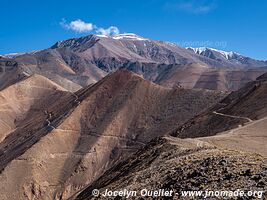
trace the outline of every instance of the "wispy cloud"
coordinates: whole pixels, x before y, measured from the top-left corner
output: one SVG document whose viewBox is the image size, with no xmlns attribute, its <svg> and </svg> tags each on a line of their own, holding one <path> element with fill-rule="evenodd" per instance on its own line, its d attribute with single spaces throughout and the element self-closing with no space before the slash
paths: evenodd
<svg viewBox="0 0 267 200">
<path fill-rule="evenodd" d="M 182 0 L 175 0 L 177 1 L 173 1 L 167 2 L 164 6 L 164 8 L 167 10 L 171 10 L 173 11 L 178 10 L 185 11 L 189 13 L 198 14 L 202 14 L 207 13 L 215 9 L 216 7 L 216 0 L 186 0 L 188 1 Z"/>
<path fill-rule="evenodd" d="M 115 26 L 111 26 L 107 28 L 106 29 L 101 27 L 97 27 L 97 26 L 90 22 L 86 22 L 79 19 L 72 21 L 68 23 L 65 19 L 62 19 L 60 23 L 60 24 L 64 29 L 71 30 L 77 33 L 86 33 L 93 32 L 104 35 L 108 36 L 113 35 L 119 34 L 119 29 Z"/>
</svg>

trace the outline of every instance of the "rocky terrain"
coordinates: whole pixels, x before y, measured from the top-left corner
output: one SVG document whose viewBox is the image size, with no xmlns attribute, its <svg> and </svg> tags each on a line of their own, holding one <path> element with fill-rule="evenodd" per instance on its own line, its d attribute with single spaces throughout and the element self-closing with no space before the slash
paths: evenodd
<svg viewBox="0 0 267 200">
<path fill-rule="evenodd" d="M 207 143 L 199 146 L 196 140 L 180 139 L 169 137 L 154 140 L 145 147 L 123 162 L 120 163 L 109 170 L 95 182 L 81 192 L 69 199 L 108 199 L 101 195 L 95 198 L 92 194 L 93 189 L 99 189 L 103 195 L 106 189 L 113 191 L 118 190 L 140 191 L 145 188 L 148 190 L 163 189 L 168 191 L 173 190 L 176 194 L 170 197 L 157 197 L 157 199 L 205 199 L 205 194 L 193 197 L 183 196 L 183 191 L 233 191 L 238 190 L 248 191 L 252 190 L 259 191 L 266 191 L 267 171 L 266 158 L 258 154 L 250 154 L 232 150 L 220 149 Z M 261 192 L 252 197 L 243 197 L 238 199 L 263 199 L 265 193 Z M 131 199 L 156 199 L 152 196 L 141 197 L 140 194 Z M 110 197 L 110 199 L 124 199 L 125 197 Z M 222 199 L 223 197 L 216 198 L 215 196 L 208 197 L 208 199 Z"/>
<path fill-rule="evenodd" d="M 4 88 L 22 80 L 27 77 L 28 74 L 24 73 L 18 66 L 18 63 L 12 60 L 13 59 L 8 59 L 0 56 L 0 90 L 4 89 Z"/>
<path fill-rule="evenodd" d="M 37 75 L 33 75 L 15 85 L 8 87 L 2 91 L 2 96 L 14 100 L 13 104 L 17 103 L 18 109 L 11 105 L 14 110 L 9 110 L 8 114 L 1 114 L 2 119 L 12 125 L 8 131 L 1 132 L 0 155 L 1 182 L 0 187 L 2 199 L 65 199 L 94 180 L 120 160 L 124 159 L 154 138 L 165 134 L 223 98 L 226 94 L 216 91 L 194 90 L 177 88 L 173 89 L 165 88 L 150 82 L 131 72 L 124 70 L 120 70 L 106 77 L 95 84 L 84 88 L 74 93 L 66 91 L 58 85 L 50 83 L 47 79 Z M 35 91 L 36 87 L 46 87 L 48 90 L 42 90 Z M 32 94 L 33 99 L 29 99 L 28 94 Z M 16 102 L 17 96 L 21 97 Z M 20 103 L 20 99 L 25 103 Z M 16 123 L 12 123 L 16 118 Z M 3 109 L 7 108 L 8 104 Z"/>
</svg>

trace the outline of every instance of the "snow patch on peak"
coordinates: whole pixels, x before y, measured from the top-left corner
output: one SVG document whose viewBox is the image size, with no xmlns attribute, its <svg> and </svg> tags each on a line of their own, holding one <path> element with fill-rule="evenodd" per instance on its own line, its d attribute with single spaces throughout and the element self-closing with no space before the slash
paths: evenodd
<svg viewBox="0 0 267 200">
<path fill-rule="evenodd" d="M 96 36 L 98 37 L 107 38 L 109 37 L 106 35 L 97 34 Z"/>
<path fill-rule="evenodd" d="M 236 55 L 240 56 L 240 54 L 232 51 L 229 52 L 225 51 L 212 48 L 206 47 L 200 47 L 196 48 L 190 47 L 186 47 L 186 49 L 192 50 L 195 52 L 193 53 L 200 54 L 200 56 L 203 52 L 208 51 L 212 51 L 217 52 L 227 59 L 228 59 L 228 60 L 232 58 Z"/>
<path fill-rule="evenodd" d="M 149 40 L 147 39 L 132 33 L 125 33 L 123 34 L 118 34 L 114 36 L 112 36 L 112 38 L 117 40 L 121 39 L 136 40 L 142 41 L 145 40 Z"/>
<path fill-rule="evenodd" d="M 192 47 L 186 47 L 186 49 L 192 50 L 195 52 L 193 53 L 200 54 L 207 50 L 209 48 L 203 47 L 194 48 Z"/>
<path fill-rule="evenodd" d="M 177 47 L 177 43 L 176 45 L 175 43 L 166 41 L 167 42 L 163 42 L 166 44 L 174 47 Z"/>
<path fill-rule="evenodd" d="M 210 50 L 215 51 L 223 55 L 226 59 L 230 59 L 235 55 L 241 55 L 237 53 L 232 51 L 228 52 L 216 49 L 212 48 L 209 48 Z"/>
</svg>

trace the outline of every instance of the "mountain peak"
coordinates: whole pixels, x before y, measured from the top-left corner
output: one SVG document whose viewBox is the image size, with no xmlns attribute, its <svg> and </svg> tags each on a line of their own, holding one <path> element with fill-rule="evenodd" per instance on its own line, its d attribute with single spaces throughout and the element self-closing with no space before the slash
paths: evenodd
<svg viewBox="0 0 267 200">
<path fill-rule="evenodd" d="M 95 35 L 90 34 L 92 35 L 90 35 L 78 38 L 72 38 L 67 40 L 63 40 L 56 43 L 51 47 L 52 49 L 57 48 L 62 48 L 66 47 L 73 48 L 77 48 L 81 46 L 82 45 L 86 45 L 90 46 L 96 42 L 97 41 L 97 37 L 96 39 Z"/>
<path fill-rule="evenodd" d="M 144 38 L 133 33 L 122 33 L 124 34 L 119 34 L 111 36 L 109 36 L 101 34 L 92 34 L 84 37 L 78 38 L 74 38 L 66 40 L 60 41 L 54 44 L 51 48 L 60 48 L 65 47 L 76 48 L 82 45 L 87 45 L 91 46 L 100 39 L 103 38 L 118 40 L 130 40 L 134 41 L 136 40 L 141 41 L 150 40 L 146 38 Z"/>
</svg>

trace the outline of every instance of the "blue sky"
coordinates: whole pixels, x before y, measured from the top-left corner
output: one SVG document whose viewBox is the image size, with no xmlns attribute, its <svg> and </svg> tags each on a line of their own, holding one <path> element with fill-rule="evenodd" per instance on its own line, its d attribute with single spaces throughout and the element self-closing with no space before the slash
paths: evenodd
<svg viewBox="0 0 267 200">
<path fill-rule="evenodd" d="M 251 57 L 259 59 L 267 60 L 267 0 L 261 0 L 160 0 L 135 0 L 127 1 L 123 0 L 111 1 L 102 0 L 98 1 L 82 0 L 77 0 L 73 1 L 67 0 L 61 1 L 57 0 L 36 1 L 38 0 L 1 0 L 0 25 L 1 25 L 0 38 L 0 54 L 29 51 L 43 49 L 49 47 L 57 41 L 75 37 L 83 36 L 97 31 L 105 34 L 117 32 L 123 33 L 128 32 L 137 34 L 147 38 L 169 41 L 177 43 L 183 46 L 208 46 L 229 51 L 232 50 Z M 113 29 L 107 29 L 113 25 Z"/>
</svg>

